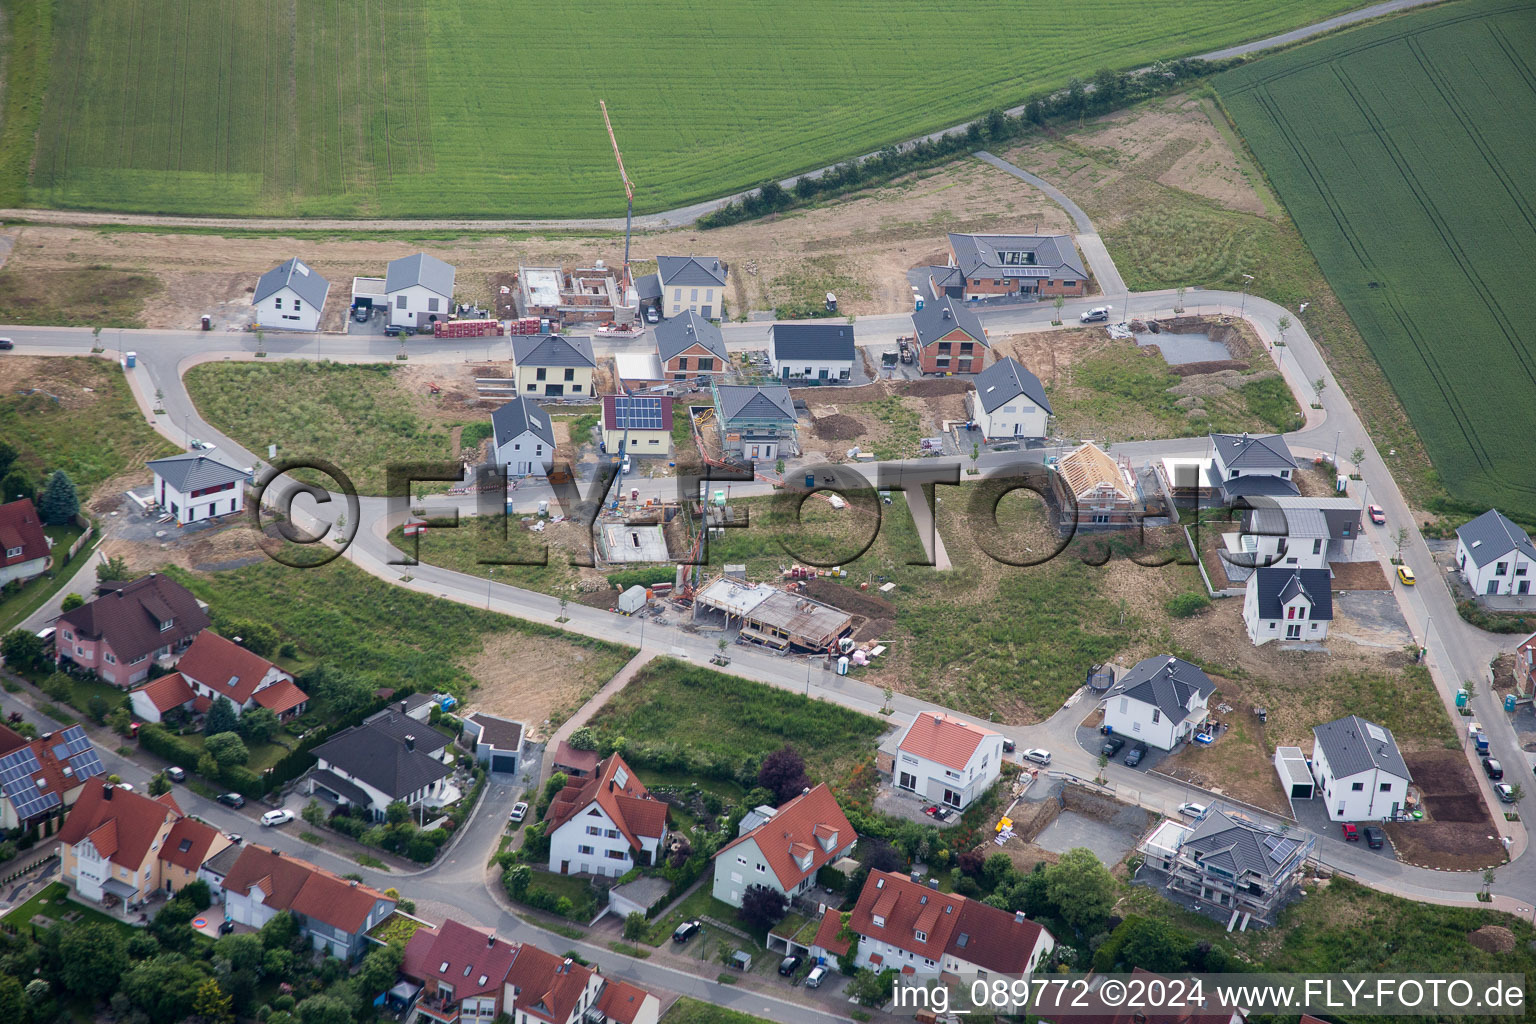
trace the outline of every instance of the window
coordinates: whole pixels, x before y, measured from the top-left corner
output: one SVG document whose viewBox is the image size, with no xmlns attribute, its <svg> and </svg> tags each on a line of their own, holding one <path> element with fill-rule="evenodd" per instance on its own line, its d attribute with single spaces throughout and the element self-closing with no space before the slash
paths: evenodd
<svg viewBox="0 0 1536 1024">
<path fill-rule="evenodd" d="M 398 310 L 404 310 L 408 309 L 408 297 L 403 294 L 396 296 L 396 301 L 395 308 Z"/>
<path fill-rule="evenodd" d="M 1151 720 L 1153 724 L 1159 723 L 1161 715 L 1160 709 L 1154 709 L 1153 711 Z"/>
<path fill-rule="evenodd" d="M 682 294 L 682 288 L 674 288 L 674 302 L 681 302 Z"/>
<path fill-rule="evenodd" d="M 435 312 L 439 310 L 439 299 L 435 297 L 432 297 L 427 299 L 427 310 L 430 312 Z"/>
<path fill-rule="evenodd" d="M 973 343 L 969 342 L 960 343 L 960 354 L 971 354 L 973 350 Z"/>
<path fill-rule="evenodd" d="M 1362 792 L 1364 789 L 1364 782 L 1354 782 L 1351 787 L 1351 792 Z"/>
<path fill-rule="evenodd" d="M 1314 539 L 1312 554 L 1316 555 L 1321 553 L 1323 543 L 1321 538 Z"/>
<path fill-rule="evenodd" d="M 915 930 L 914 934 L 917 941 L 922 942 L 927 942 L 927 933 L 920 930 Z"/>
<path fill-rule="evenodd" d="M 755 865 L 757 873 L 761 874 L 765 873 L 766 868 L 764 864 L 760 863 Z"/>
<path fill-rule="evenodd" d="M 594 847 L 587 845 L 578 845 L 578 853 L 584 855 L 592 855 L 595 851 Z"/>
<path fill-rule="evenodd" d="M 534 383 L 529 383 L 526 388 L 527 391 L 532 392 L 536 391 L 538 389 Z"/>
<path fill-rule="evenodd" d="M 691 289 L 690 302 L 698 302 L 698 289 L 696 288 Z"/>
<path fill-rule="evenodd" d="M 104 658 L 108 664 L 116 664 L 117 660 L 115 654 L 109 651 L 105 653 Z"/>
<path fill-rule="evenodd" d="M 680 370 L 688 370 L 688 357 L 684 356 L 679 358 L 677 368 Z M 701 364 L 700 368 L 703 368 Z"/>
<path fill-rule="evenodd" d="M 607 859 L 619 860 L 628 860 L 628 855 L 626 850 L 607 850 L 606 855 Z"/>
<path fill-rule="evenodd" d="M 949 354 L 953 345 L 949 342 L 940 342 L 939 345 L 938 350 L 940 354 Z"/>
<path fill-rule="evenodd" d="M 1508 562 L 1497 562 L 1494 575 L 1499 576 L 1505 576 L 1508 566 Z"/>
<path fill-rule="evenodd" d="M 171 629 L 174 621 L 172 618 L 161 622 L 160 625 L 160 632 L 164 632 Z"/>
<path fill-rule="evenodd" d="M 295 299 L 293 303 L 293 309 L 296 313 L 301 311 L 302 305 L 300 300 Z"/>
<path fill-rule="evenodd" d="M 1128 698 L 1123 695 L 1120 699 L 1119 713 L 1124 714 L 1128 712 Z"/>
<path fill-rule="evenodd" d="M 281 310 L 283 307 L 283 299 L 279 296 L 274 299 L 274 303 L 275 309 Z"/>
<path fill-rule="evenodd" d="M 591 826 L 587 826 L 586 833 L 593 836 L 602 836 L 603 832 L 602 828 L 598 826 Z"/>
<path fill-rule="evenodd" d="M 541 381 L 546 380 L 547 374 L 547 370 L 544 368 L 536 368 L 536 380 Z"/>
<path fill-rule="evenodd" d="M 567 368 L 564 372 L 564 381 L 573 381 L 575 378 L 575 372 L 574 368 Z"/>
<path fill-rule="evenodd" d="M 6 557 L 10 558 L 18 556 L 22 553 L 23 547 L 16 547 L 6 549 Z"/>
<path fill-rule="evenodd" d="M 1077 282 L 1074 280 L 1062 280 L 1062 286 L 1068 288 L 1076 287 Z"/>
<path fill-rule="evenodd" d="M 738 864 L 745 866 L 747 862 L 744 857 L 738 856 L 737 859 Z"/>
<path fill-rule="evenodd" d="M 712 371 L 714 368 L 714 358 L 702 358 L 698 358 L 697 369 L 701 371 Z"/>
<path fill-rule="evenodd" d="M 1379 784 L 1379 792 L 1386 793 L 1390 793 L 1392 790 L 1392 784 L 1389 782 Z"/>
</svg>

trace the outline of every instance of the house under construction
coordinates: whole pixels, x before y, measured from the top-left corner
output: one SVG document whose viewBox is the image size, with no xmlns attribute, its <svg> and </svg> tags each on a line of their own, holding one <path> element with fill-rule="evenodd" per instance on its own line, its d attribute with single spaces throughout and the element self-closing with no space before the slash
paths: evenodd
<svg viewBox="0 0 1536 1024">
<path fill-rule="evenodd" d="M 518 267 L 518 296 L 522 316 L 546 318 L 564 323 L 604 321 L 625 322 L 633 319 L 634 310 L 624 305 L 620 270 L 597 260 L 592 267 Z"/>
<path fill-rule="evenodd" d="M 838 639 L 850 633 L 853 627 L 853 615 L 809 598 L 781 591 L 767 584 L 750 584 L 722 575 L 700 591 L 695 604 L 695 613 L 700 606 L 722 612 L 728 624 L 739 622 L 742 639 L 781 651 L 793 648 L 822 652 L 831 650 Z"/>
<path fill-rule="evenodd" d="M 1146 511 L 1146 504 L 1137 477 L 1128 460 L 1114 458 L 1088 441 L 1056 462 L 1053 481 L 1059 512 L 1059 526 L 1063 531 L 1125 529 L 1138 525 Z"/>
</svg>

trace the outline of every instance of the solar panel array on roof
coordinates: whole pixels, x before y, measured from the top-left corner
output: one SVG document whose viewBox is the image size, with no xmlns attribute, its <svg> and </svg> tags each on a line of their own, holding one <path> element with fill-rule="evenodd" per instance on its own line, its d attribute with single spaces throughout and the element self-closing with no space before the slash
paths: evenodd
<svg viewBox="0 0 1536 1024">
<path fill-rule="evenodd" d="M 0 789 L 12 803 L 18 819 L 23 820 L 57 805 L 62 801 L 56 792 L 39 790 L 32 777 L 42 767 L 29 746 L 0 758 Z"/>
<path fill-rule="evenodd" d="M 614 429 L 655 430 L 663 430 L 663 418 L 662 399 L 658 397 L 641 397 L 619 396 L 614 399 Z"/>
<path fill-rule="evenodd" d="M 1270 859 L 1277 864 L 1281 864 L 1287 859 L 1299 848 L 1299 844 L 1292 840 L 1276 836 L 1269 836 L 1262 841 Z"/>
</svg>

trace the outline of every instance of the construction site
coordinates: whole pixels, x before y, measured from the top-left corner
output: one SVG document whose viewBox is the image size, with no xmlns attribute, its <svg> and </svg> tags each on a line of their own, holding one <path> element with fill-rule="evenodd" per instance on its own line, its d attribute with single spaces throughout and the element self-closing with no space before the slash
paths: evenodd
<svg viewBox="0 0 1536 1024">
<path fill-rule="evenodd" d="M 520 266 L 512 285 L 517 302 L 516 314 L 521 317 L 535 317 L 565 324 L 592 322 L 631 322 L 636 310 L 623 304 L 624 285 L 620 271 L 599 259 L 592 266 L 571 268 Z"/>
</svg>

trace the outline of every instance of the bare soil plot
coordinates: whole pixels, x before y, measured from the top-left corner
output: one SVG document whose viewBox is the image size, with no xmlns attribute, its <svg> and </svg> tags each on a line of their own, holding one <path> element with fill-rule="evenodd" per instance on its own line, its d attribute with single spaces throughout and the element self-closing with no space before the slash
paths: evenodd
<svg viewBox="0 0 1536 1024">
<path fill-rule="evenodd" d="M 1390 823 L 1384 826 L 1401 860 L 1421 866 L 1457 870 L 1470 870 L 1504 862 L 1505 855 L 1496 823 L 1491 819 L 1471 769 L 1461 751 L 1440 749 L 1404 753 L 1404 759 L 1423 798 L 1426 821 Z"/>
<path fill-rule="evenodd" d="M 811 415 L 810 429 L 801 433 L 802 451 L 830 462 L 847 462 L 846 452 L 853 447 L 872 452 L 880 459 L 915 457 L 920 454 L 919 438 L 941 435 L 944 422 L 965 419 L 965 394 L 970 385 L 960 380 L 913 381 L 880 381 L 853 388 L 804 388 L 791 391 L 793 398 L 806 403 Z"/>
<path fill-rule="evenodd" d="M 561 723 L 584 704 L 622 665 L 622 661 L 604 652 L 574 647 L 561 641 L 510 633 L 486 635 L 482 651 L 464 666 L 476 681 L 466 701 L 467 710 L 502 715 L 527 723 L 534 739 L 546 739 Z"/>
<path fill-rule="evenodd" d="M 1378 561 L 1360 561 L 1358 562 L 1334 562 L 1329 564 L 1333 574 L 1331 585 L 1332 591 L 1387 591 L 1392 588 L 1384 569 Z"/>
</svg>

